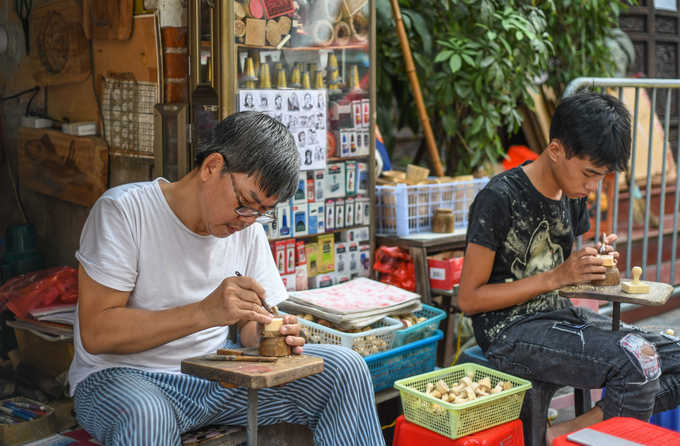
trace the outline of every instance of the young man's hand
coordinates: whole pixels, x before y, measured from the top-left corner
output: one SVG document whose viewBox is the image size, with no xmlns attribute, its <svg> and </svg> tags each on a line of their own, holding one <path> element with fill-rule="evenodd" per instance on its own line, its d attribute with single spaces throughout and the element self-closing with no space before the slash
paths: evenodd
<svg viewBox="0 0 680 446">
<path fill-rule="evenodd" d="M 568 259 L 554 270 L 555 288 L 559 288 L 566 285 L 572 285 L 584 282 L 589 282 L 593 280 L 604 280 L 606 268 L 602 264 L 602 259 L 596 257 L 600 250 L 601 242 L 594 247 L 585 247 L 577 251 L 572 253 Z M 614 257 L 614 262 L 617 262 L 619 255 L 610 244 L 614 242 L 617 238 L 616 234 L 611 234 L 605 238 L 605 252 Z"/>
</svg>

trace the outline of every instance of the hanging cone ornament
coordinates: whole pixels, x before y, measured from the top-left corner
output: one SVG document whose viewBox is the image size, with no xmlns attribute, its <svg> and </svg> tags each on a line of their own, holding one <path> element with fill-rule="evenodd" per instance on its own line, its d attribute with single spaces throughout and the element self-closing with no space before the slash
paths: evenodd
<svg viewBox="0 0 680 446">
<path fill-rule="evenodd" d="M 324 86 L 323 75 L 322 71 L 316 71 L 315 82 L 315 89 L 322 89 L 326 88 Z"/>
<path fill-rule="evenodd" d="M 258 80 L 254 72 L 253 59 L 249 57 L 246 60 L 244 74 L 241 78 L 241 81 L 244 89 L 255 89 L 255 84 Z"/>
<path fill-rule="evenodd" d="M 308 71 L 304 71 L 302 75 L 302 89 L 311 89 L 310 78 L 310 74 Z"/>
<path fill-rule="evenodd" d="M 358 66 L 357 65 L 353 65 L 351 69 L 350 82 L 350 90 L 354 92 L 360 92 L 364 91 L 361 88 L 359 78 L 358 70 Z"/>
<path fill-rule="evenodd" d="M 278 70 L 277 71 L 277 88 L 280 89 L 286 89 L 287 87 L 286 81 L 285 70 L 281 69 L 280 69 Z"/>
<path fill-rule="evenodd" d="M 269 69 L 269 63 L 263 63 L 260 68 L 259 85 L 259 89 L 271 89 L 271 79 Z"/>
<path fill-rule="evenodd" d="M 292 72 L 290 80 L 290 87 L 298 89 L 301 87 L 300 76 L 300 69 L 297 67 L 295 67 Z"/>
</svg>

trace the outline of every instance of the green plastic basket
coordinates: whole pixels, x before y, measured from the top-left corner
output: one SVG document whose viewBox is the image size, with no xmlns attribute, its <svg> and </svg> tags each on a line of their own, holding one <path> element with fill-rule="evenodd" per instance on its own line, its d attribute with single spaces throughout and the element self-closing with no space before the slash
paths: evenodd
<svg viewBox="0 0 680 446">
<path fill-rule="evenodd" d="M 394 385 L 400 392 L 405 418 L 409 421 L 452 439 L 457 439 L 519 418 L 525 391 L 532 387 L 529 381 L 486 367 L 471 363 L 466 363 L 455 366 L 396 381 Z M 474 372 L 473 382 L 487 376 L 491 378 L 492 388 L 500 381 L 510 381 L 514 388 L 495 394 L 478 398 L 470 402 L 458 404 L 451 404 L 424 394 L 428 382 L 434 384 L 442 378 L 449 386 L 455 386 L 470 371 Z"/>
</svg>

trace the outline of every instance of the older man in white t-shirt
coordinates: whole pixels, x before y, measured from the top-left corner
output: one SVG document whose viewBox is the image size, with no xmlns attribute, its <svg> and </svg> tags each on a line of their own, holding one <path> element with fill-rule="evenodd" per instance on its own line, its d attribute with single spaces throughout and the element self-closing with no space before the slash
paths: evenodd
<svg viewBox="0 0 680 446">
<path fill-rule="evenodd" d="M 181 374 L 179 365 L 183 358 L 212 353 L 224 346 L 234 346 L 227 341 L 228 330 L 238 330 L 241 346 L 257 347 L 264 326 L 272 317 L 261 307 L 260 298 L 275 306 L 287 297 L 261 225 L 253 223 L 270 221 L 276 204 L 289 200 L 297 189 L 300 161 L 294 140 L 285 127 L 267 115 L 245 111 L 224 119 L 202 142 L 196 156 L 196 168 L 178 182 L 171 183 L 161 178 L 151 182 L 124 185 L 107 191 L 94 206 L 84 228 L 77 256 L 79 263 L 79 300 L 75 328 L 75 355 L 69 375 L 78 421 L 97 439 L 109 445 L 180 445 L 180 433 L 209 424 L 246 424 L 246 389 L 224 389 L 217 383 Z M 282 388 L 260 390 L 259 424 L 284 422 L 310 425 L 317 444 L 384 445 L 384 441 L 375 411 L 371 378 L 363 358 L 347 348 L 328 346 L 304 346 L 306 353 L 323 357 L 326 369 L 322 374 L 298 380 Z M 295 316 L 286 316 L 281 331 L 296 355 L 303 352 L 304 339 L 299 337 L 300 327 Z"/>
</svg>

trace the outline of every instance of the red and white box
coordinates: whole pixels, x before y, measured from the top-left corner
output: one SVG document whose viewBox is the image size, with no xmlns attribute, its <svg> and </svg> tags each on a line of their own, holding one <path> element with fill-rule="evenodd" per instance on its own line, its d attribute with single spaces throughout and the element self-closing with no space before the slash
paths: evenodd
<svg viewBox="0 0 680 446">
<path fill-rule="evenodd" d="M 276 241 L 270 242 L 272 253 L 280 275 L 285 275 L 287 270 L 286 265 L 286 246 L 287 240 L 280 241 Z"/>
<path fill-rule="evenodd" d="M 296 271 L 295 272 L 296 261 L 295 263 L 296 253 L 296 239 L 287 239 L 286 242 L 286 270 L 285 274 L 290 274 L 294 275 Z"/>
<path fill-rule="evenodd" d="M 281 278 L 285 287 L 286 291 L 296 291 L 296 274 L 289 274 L 287 275 L 282 275 Z"/>
<path fill-rule="evenodd" d="M 428 261 L 430 284 L 431 288 L 443 290 L 452 290 L 453 286 L 459 283 L 462 269 L 464 251 L 450 251 L 437 254 L 432 256 L 428 256 Z"/>
</svg>

